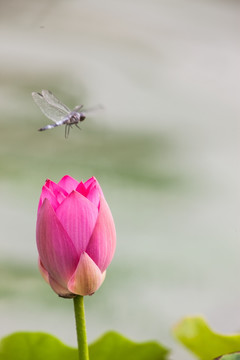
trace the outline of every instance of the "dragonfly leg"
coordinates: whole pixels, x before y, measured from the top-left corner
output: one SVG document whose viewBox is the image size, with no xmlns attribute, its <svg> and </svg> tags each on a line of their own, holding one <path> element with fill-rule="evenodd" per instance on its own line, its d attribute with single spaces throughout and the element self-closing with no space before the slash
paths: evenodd
<svg viewBox="0 0 240 360">
<path fill-rule="evenodd" d="M 68 137 L 70 132 L 70 128 L 73 126 L 69 125 L 68 124 L 67 131 L 67 137 Z"/>
<path fill-rule="evenodd" d="M 68 136 L 68 132 L 67 134 L 68 128 L 67 130 L 68 125 L 66 123 L 65 128 L 65 138 L 69 137 Z"/>
<path fill-rule="evenodd" d="M 80 130 L 82 129 L 77 125 L 79 124 L 75 124 L 76 127 Z"/>
</svg>

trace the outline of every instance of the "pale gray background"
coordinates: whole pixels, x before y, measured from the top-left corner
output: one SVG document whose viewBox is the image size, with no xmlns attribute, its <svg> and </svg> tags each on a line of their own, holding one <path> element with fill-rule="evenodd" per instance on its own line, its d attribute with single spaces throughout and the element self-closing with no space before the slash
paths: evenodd
<svg viewBox="0 0 240 360">
<path fill-rule="evenodd" d="M 172 338 L 171 327 L 186 314 L 203 314 L 218 333 L 240 331 L 239 232 L 239 96 L 240 90 L 239 1 L 172 0 L 72 1 L 12 1 L 0 3 L 0 51 L 1 173 L 0 184 L 1 238 L 0 242 L 1 276 L 0 300 L 1 336 L 20 330 L 38 330 L 50 332 L 72 346 L 76 344 L 71 302 L 57 298 L 40 277 L 36 269 L 37 255 L 35 243 L 36 208 L 42 184 L 48 176 L 57 181 L 66 173 L 85 180 L 93 174 L 98 177 L 115 218 L 118 240 L 116 255 L 101 289 L 92 297 L 86 299 L 88 337 L 91 342 L 106 331 L 114 329 L 137 341 L 155 339 L 173 348 L 172 359 L 192 359 Z M 74 130 L 66 142 L 64 138 L 64 130 L 60 128 L 48 133 L 38 133 L 36 129 L 48 123 L 32 101 L 30 94 L 43 88 L 51 90 L 70 106 L 84 102 L 87 106 L 102 103 L 106 110 L 83 124 L 83 131 Z M 95 148 L 97 142 L 100 149 L 106 142 L 110 144 L 103 156 Z M 59 155 L 60 148 L 66 156 L 61 162 Z"/>
</svg>

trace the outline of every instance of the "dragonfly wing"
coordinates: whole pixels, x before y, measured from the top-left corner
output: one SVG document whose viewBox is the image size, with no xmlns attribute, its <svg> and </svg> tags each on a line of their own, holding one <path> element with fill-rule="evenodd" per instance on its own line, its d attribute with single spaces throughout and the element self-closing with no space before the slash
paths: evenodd
<svg viewBox="0 0 240 360">
<path fill-rule="evenodd" d="M 77 112 L 84 107 L 83 106 L 83 105 L 79 105 L 77 106 L 72 110 Z"/>
<path fill-rule="evenodd" d="M 42 94 L 44 98 L 49 104 L 54 106 L 60 109 L 69 113 L 71 110 L 58 99 L 48 90 L 42 90 Z"/>
<path fill-rule="evenodd" d="M 57 107 L 52 104 L 51 104 L 44 98 L 42 94 L 35 92 L 33 92 L 32 95 L 33 99 L 45 116 L 55 122 L 57 122 L 67 117 L 69 111 L 68 111 L 65 109 Z"/>
<path fill-rule="evenodd" d="M 99 104 L 97 105 L 96 105 L 83 111 L 83 113 L 88 114 L 86 115 L 90 114 L 90 116 L 93 112 L 94 113 L 99 110 L 103 110 L 104 109 L 103 105 Z"/>
</svg>

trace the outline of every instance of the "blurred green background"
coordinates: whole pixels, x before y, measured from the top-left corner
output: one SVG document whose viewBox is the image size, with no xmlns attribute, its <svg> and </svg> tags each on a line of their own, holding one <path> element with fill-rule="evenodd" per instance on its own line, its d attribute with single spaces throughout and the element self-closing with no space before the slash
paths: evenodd
<svg viewBox="0 0 240 360">
<path fill-rule="evenodd" d="M 172 325 L 186 314 L 203 313 L 215 330 L 226 332 L 239 331 L 240 325 L 239 244 L 239 93 L 240 89 L 239 62 L 239 1 L 196 0 L 82 1 L 78 0 L 24 1 L 0 2 L 0 138 L 1 241 L 0 247 L 0 336 L 19 330 L 39 330 L 52 333 L 68 344 L 76 345 L 71 301 L 58 298 L 45 283 L 38 272 L 35 239 L 36 210 L 41 189 L 46 177 L 58 182 L 63 175 L 67 174 L 84 181 L 93 175 L 99 180 L 115 219 L 118 240 L 116 254 L 103 285 L 94 296 L 86 298 L 88 337 L 91 342 L 107 330 L 114 329 L 137 341 L 155 339 L 173 348 L 173 359 L 188 359 L 188 354 L 173 342 L 170 331 Z M 74 129 L 66 141 L 63 126 L 40 134 L 36 129 L 52 122 L 45 118 L 32 100 L 30 92 L 48 89 L 70 107 L 83 103 L 86 108 L 101 103 L 105 109 L 95 114 L 82 123 L 82 131 Z"/>
</svg>

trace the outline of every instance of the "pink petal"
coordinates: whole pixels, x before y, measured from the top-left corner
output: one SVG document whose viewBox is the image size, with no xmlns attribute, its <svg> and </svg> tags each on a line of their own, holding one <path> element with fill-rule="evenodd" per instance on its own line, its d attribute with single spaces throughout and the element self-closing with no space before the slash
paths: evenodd
<svg viewBox="0 0 240 360">
<path fill-rule="evenodd" d="M 53 279 L 54 278 L 49 277 L 49 283 L 53 290 L 60 296 L 66 298 L 70 298 L 74 297 L 74 294 L 70 292 L 69 291 L 67 288 L 63 287 Z"/>
<path fill-rule="evenodd" d="M 64 189 L 68 194 L 75 190 L 78 185 L 78 181 L 71 177 L 72 176 L 66 175 L 58 182 L 58 185 Z"/>
<path fill-rule="evenodd" d="M 71 278 L 68 283 L 68 288 L 72 293 L 84 296 L 93 294 L 101 285 L 105 277 L 105 273 L 102 274 L 100 270 L 91 258 L 84 252 L 81 256 L 76 270 Z"/>
<path fill-rule="evenodd" d="M 104 196 L 103 195 L 100 185 L 94 177 L 92 177 L 87 181 L 83 184 L 81 181 L 76 189 L 76 191 L 77 191 L 86 197 L 95 205 L 98 207 L 99 205 L 100 195 Z"/>
<path fill-rule="evenodd" d="M 88 193 L 86 188 L 83 182 L 81 181 L 76 188 L 76 191 L 80 193 L 81 194 L 86 197 L 87 192 Z"/>
<path fill-rule="evenodd" d="M 98 215 L 98 211 L 96 206 L 95 206 L 87 199 L 82 195 L 75 191 L 73 191 L 61 204 L 57 209 L 56 214 L 61 223 L 74 244 L 79 256 L 86 248 L 95 226 Z"/>
<path fill-rule="evenodd" d="M 98 191 L 100 195 L 104 197 L 102 190 L 100 186 L 100 185 L 95 177 L 90 178 L 88 181 L 86 181 L 84 185 L 85 185 L 85 186 L 88 190 L 89 194 L 90 193 L 92 189 L 96 188 Z"/>
<path fill-rule="evenodd" d="M 48 179 L 45 183 L 45 186 L 51 190 L 55 196 L 58 203 L 61 203 L 65 198 L 68 194 L 66 190 L 54 182 Z"/>
<path fill-rule="evenodd" d="M 102 196 L 100 199 L 100 205 L 98 218 L 91 238 L 87 247 L 86 251 L 91 258 L 95 262 L 102 272 L 107 268 L 111 261 L 113 257 L 116 245 L 116 232 L 114 223 L 112 215 L 107 203 L 105 199 Z"/>
<path fill-rule="evenodd" d="M 101 193 L 100 194 L 99 187 L 97 185 L 96 183 L 93 187 L 92 185 L 90 189 L 88 189 L 88 193 L 86 197 L 87 197 L 89 201 L 91 201 L 98 209 L 99 207 L 99 205 Z"/>
<path fill-rule="evenodd" d="M 85 182 L 84 184 L 87 189 L 91 184 L 96 182 L 97 181 L 95 177 L 94 176 L 92 177 Z"/>
<path fill-rule="evenodd" d="M 85 189 L 84 184 L 80 183 L 78 187 L 77 186 L 76 191 L 80 193 L 96 206 L 98 209 L 99 205 L 100 197 L 100 193 L 98 188 L 95 184 L 91 189 Z"/>
<path fill-rule="evenodd" d="M 53 192 L 49 188 L 44 185 L 42 188 L 42 191 L 40 197 L 38 208 L 38 213 L 40 208 L 41 207 L 44 200 L 44 199 L 48 199 L 52 206 L 55 211 L 59 204 Z"/>
<path fill-rule="evenodd" d="M 50 276 L 61 285 L 64 287 L 75 270 L 79 259 L 77 252 L 71 240 L 58 219 L 48 199 L 45 199 L 42 206 L 39 211 L 37 222 L 36 236 L 39 255 L 43 266 Z"/>
<path fill-rule="evenodd" d="M 44 267 L 39 257 L 38 263 L 39 269 L 41 274 L 45 281 L 49 284 L 49 276 L 47 271 Z"/>
<path fill-rule="evenodd" d="M 59 284 L 52 278 L 48 274 L 48 273 L 42 264 L 40 258 L 39 260 L 39 269 L 41 274 L 44 279 L 51 287 L 54 291 L 56 293 L 60 296 L 66 298 L 71 298 L 75 295 L 71 293 L 70 293 L 68 289 L 65 287 L 63 287 Z"/>
</svg>

